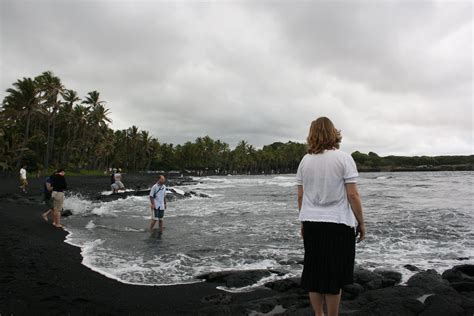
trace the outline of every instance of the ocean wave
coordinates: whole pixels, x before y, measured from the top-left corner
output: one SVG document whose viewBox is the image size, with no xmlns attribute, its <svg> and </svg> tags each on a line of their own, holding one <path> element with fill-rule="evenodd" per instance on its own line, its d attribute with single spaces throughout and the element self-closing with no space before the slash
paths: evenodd
<svg viewBox="0 0 474 316">
<path fill-rule="evenodd" d="M 165 285 L 200 282 L 194 278 L 200 274 L 212 271 L 270 268 L 287 272 L 287 277 L 300 275 L 303 250 L 295 208 L 295 194 L 285 187 L 295 185 L 294 175 L 265 176 L 202 178 L 203 183 L 193 187 L 194 191 L 213 195 L 212 199 L 197 197 L 174 201 L 165 213 L 165 230 L 163 234 L 146 232 L 150 215 L 148 197 L 135 197 L 103 203 L 94 203 L 82 200 L 80 196 L 71 197 L 70 204 L 77 209 L 83 209 L 82 216 L 72 216 L 65 219 L 69 233 L 67 239 L 69 243 L 86 247 L 84 263 L 95 271 L 125 283 L 147 285 Z M 384 268 L 403 272 L 403 282 L 414 273 L 404 268 L 405 263 L 415 265 L 422 269 L 435 269 L 439 272 L 461 262 L 457 258 L 465 258 L 462 263 L 470 263 L 474 261 L 472 204 L 468 198 L 472 183 L 449 178 L 442 181 L 459 181 L 454 189 L 424 173 L 422 177 L 413 179 L 402 173 L 389 182 L 384 179 L 374 180 L 374 175 L 361 176 L 361 180 L 368 234 L 365 241 L 357 245 L 357 264 L 366 268 Z M 263 280 L 244 288 L 236 289 L 221 287 L 226 291 L 251 291 L 269 280 Z M 428 181 L 434 190 L 417 189 Z"/>
</svg>

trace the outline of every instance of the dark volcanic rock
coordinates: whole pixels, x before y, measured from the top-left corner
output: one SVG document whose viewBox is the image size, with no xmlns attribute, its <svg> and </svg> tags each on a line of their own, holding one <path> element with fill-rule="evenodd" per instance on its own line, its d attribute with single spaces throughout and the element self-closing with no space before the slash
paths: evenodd
<svg viewBox="0 0 474 316">
<path fill-rule="evenodd" d="M 224 293 L 218 293 L 220 294 L 211 295 L 207 296 L 200 300 L 204 303 L 210 303 L 218 305 L 221 304 L 227 304 L 231 303 L 232 299 L 232 296 L 228 294 Z"/>
<path fill-rule="evenodd" d="M 405 264 L 407 265 L 404 265 L 404 269 L 405 268 L 410 271 L 415 272 L 421 271 L 421 269 L 414 265 L 409 264 Z"/>
<path fill-rule="evenodd" d="M 93 199 L 99 201 L 103 202 L 107 202 L 114 201 L 120 199 L 124 199 L 131 196 L 146 196 L 149 194 L 150 190 L 146 189 L 147 190 L 138 190 L 122 192 L 117 193 L 108 195 L 103 195 L 99 194 L 94 196 Z"/>
<path fill-rule="evenodd" d="M 459 257 L 455 259 L 459 261 L 469 260 L 471 258 L 469 257 Z"/>
<path fill-rule="evenodd" d="M 442 279 L 439 273 L 432 269 L 420 272 L 415 274 L 407 280 L 407 285 L 414 287 L 418 287 L 428 291 L 436 293 L 445 290 L 446 287 L 449 287 L 448 282 Z"/>
<path fill-rule="evenodd" d="M 248 315 L 248 314 L 246 310 L 243 306 L 237 305 L 215 305 L 217 306 L 213 306 L 205 308 L 199 310 L 196 314 L 200 316 L 213 316 L 217 315 L 226 316 L 231 316 Z"/>
<path fill-rule="evenodd" d="M 387 286 L 392 286 L 397 284 L 400 283 L 400 282 L 402 278 L 402 274 L 399 272 L 389 270 L 379 269 L 375 269 L 374 272 L 382 276 L 383 277 L 384 287 Z"/>
<path fill-rule="evenodd" d="M 363 303 L 364 300 L 369 301 L 379 300 L 385 298 L 401 297 L 402 298 L 418 298 L 426 293 L 422 288 L 414 287 L 399 285 L 397 286 L 389 287 L 365 292 L 361 294 L 360 299 Z"/>
<path fill-rule="evenodd" d="M 399 316 L 414 316 L 418 314 L 423 311 L 424 307 L 423 303 L 416 299 L 412 298 L 386 297 L 368 303 L 363 306 L 357 313 L 357 315 L 372 316 L 388 315 Z"/>
<path fill-rule="evenodd" d="M 442 316 L 451 315 L 449 316 L 465 315 L 464 309 L 457 304 L 451 299 L 447 297 L 440 295 L 430 295 L 425 301 L 425 307 L 423 311 L 419 316 Z"/>
<path fill-rule="evenodd" d="M 149 189 L 137 189 L 139 190 L 121 192 L 113 194 L 107 195 L 97 194 L 92 197 L 93 200 L 104 202 L 108 202 L 127 198 L 131 196 L 148 196 L 150 191 Z M 167 193 L 166 196 L 166 201 L 170 202 L 194 196 L 197 196 L 206 198 L 210 198 L 210 196 L 206 194 L 202 193 L 198 193 L 194 191 L 185 192 L 182 194 L 177 191 L 171 187 Z"/>
<path fill-rule="evenodd" d="M 357 283 L 352 283 L 354 284 L 347 285 L 343 287 L 342 292 L 342 299 L 345 300 L 351 300 L 355 298 L 361 293 L 364 291 L 364 287 L 361 285 Z"/>
<path fill-rule="evenodd" d="M 450 283 L 450 286 L 454 288 L 456 291 L 461 292 L 473 292 L 474 290 L 474 282 L 464 282 L 460 281 L 462 282 L 454 282 Z"/>
<path fill-rule="evenodd" d="M 287 278 L 289 279 L 285 279 L 269 282 L 264 285 L 266 287 L 279 292 L 285 292 L 293 290 L 299 290 L 301 289 L 300 282 L 300 278 Z"/>
<path fill-rule="evenodd" d="M 474 282 L 474 265 L 469 264 L 465 264 L 463 265 L 459 265 L 447 270 L 443 272 L 442 277 L 442 278 L 447 280 L 450 282 Z"/>
<path fill-rule="evenodd" d="M 241 271 L 236 270 L 232 271 L 213 272 L 197 276 L 198 279 L 203 279 L 207 282 L 216 283 L 222 283 L 229 287 L 242 287 L 254 284 L 264 277 L 270 276 L 272 274 L 267 270 L 243 270 Z"/>
<path fill-rule="evenodd" d="M 267 313 L 273 310 L 276 305 L 277 307 L 278 303 L 276 299 L 277 298 L 273 298 L 269 297 L 271 298 L 265 298 L 254 302 L 246 306 L 248 310 L 254 311 L 258 311 L 260 313 Z"/>
<path fill-rule="evenodd" d="M 72 215 L 73 214 L 71 210 L 64 210 L 61 212 L 61 216 L 63 217 L 67 217 Z"/>
<path fill-rule="evenodd" d="M 406 285 L 392 285 L 401 282 L 401 274 L 397 272 L 378 269 L 372 271 L 358 267 L 354 270 L 354 279 L 357 283 L 347 285 L 343 289 L 339 316 L 366 316 L 391 315 L 395 316 L 424 315 L 474 315 L 474 292 L 471 292 L 471 283 L 466 281 L 451 282 L 451 286 L 458 286 L 459 293 L 450 286 L 449 282 L 434 270 L 418 272 L 410 278 Z M 307 293 L 300 286 L 300 278 L 289 278 L 266 283 L 265 287 L 272 290 L 271 296 L 236 304 L 244 309 L 245 313 L 288 315 L 313 315 Z M 274 272 L 267 270 L 251 270 L 249 271 L 226 271 L 206 274 L 199 277 L 211 282 L 221 283 L 231 287 L 240 287 L 256 283 L 260 279 L 278 271 Z M 215 295 L 205 298 L 206 302 L 217 305 L 202 311 L 206 315 L 226 315 L 243 313 L 242 309 L 234 309 L 234 300 L 226 295 L 219 296 Z M 446 271 L 442 276 L 453 280 L 464 280 L 471 273 L 470 266 L 461 266 Z"/>
<path fill-rule="evenodd" d="M 375 289 L 382 288 L 383 286 L 383 278 L 380 274 L 373 272 L 369 270 L 358 267 L 357 266 L 354 270 L 354 282 L 359 284 L 363 286 L 364 288 L 369 289 Z"/>
<path fill-rule="evenodd" d="M 277 315 L 282 316 L 307 316 L 314 315 L 314 313 L 311 307 L 300 308 L 296 307 L 295 308 L 291 308 L 280 314 Z"/>
</svg>

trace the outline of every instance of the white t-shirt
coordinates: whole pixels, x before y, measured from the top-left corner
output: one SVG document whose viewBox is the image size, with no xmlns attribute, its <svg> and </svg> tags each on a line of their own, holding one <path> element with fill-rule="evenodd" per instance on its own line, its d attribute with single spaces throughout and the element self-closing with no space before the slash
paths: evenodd
<svg viewBox="0 0 474 316">
<path fill-rule="evenodd" d="M 345 183 L 357 183 L 358 173 L 355 162 L 350 154 L 337 150 L 327 150 L 320 154 L 306 154 L 302 159 L 299 165 L 296 177 L 296 181 L 298 185 L 302 185 L 304 191 L 302 205 L 299 216 L 299 221 L 310 221 L 340 223 L 353 227 L 357 227 L 357 221 L 353 213 L 347 197 Z"/>
<path fill-rule="evenodd" d="M 23 179 L 27 179 L 27 174 L 26 169 L 22 168 L 20 170 L 20 178 Z"/>
<path fill-rule="evenodd" d="M 167 186 L 163 185 L 156 184 L 151 188 L 149 196 L 154 198 L 155 208 L 158 209 L 164 210 L 165 209 L 164 200 L 165 202 L 166 191 L 166 187 Z"/>
<path fill-rule="evenodd" d="M 121 174 L 119 173 L 115 173 L 114 176 L 114 180 L 117 181 L 121 181 Z"/>
</svg>

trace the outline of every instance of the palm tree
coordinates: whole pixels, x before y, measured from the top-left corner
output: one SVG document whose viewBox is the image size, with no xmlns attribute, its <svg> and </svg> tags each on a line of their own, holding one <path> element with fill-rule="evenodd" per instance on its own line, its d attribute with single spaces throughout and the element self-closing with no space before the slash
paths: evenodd
<svg viewBox="0 0 474 316">
<path fill-rule="evenodd" d="M 88 147 L 89 139 L 87 136 L 88 130 L 89 130 L 87 118 L 89 114 L 89 107 L 81 105 L 76 105 L 73 110 L 72 117 L 71 125 L 73 126 L 73 146 L 71 149 L 76 155 L 76 163 L 82 165 L 84 161 L 84 156 L 88 151 Z"/>
<path fill-rule="evenodd" d="M 67 165 L 69 161 L 70 151 L 70 146 L 73 141 L 72 134 L 74 130 L 70 125 L 74 120 L 74 107 L 80 100 L 76 91 L 69 89 L 65 89 L 62 95 L 63 101 L 64 99 L 62 110 L 58 115 L 58 116 L 63 124 L 63 127 L 67 134 L 66 138 L 64 142 L 65 144 L 63 148 L 62 161 L 63 164 Z"/>
<path fill-rule="evenodd" d="M 100 99 L 100 93 L 96 90 L 89 92 L 82 102 L 82 104 L 88 105 L 89 112 L 87 117 L 90 125 L 88 136 L 91 140 L 91 145 L 90 152 L 94 152 L 94 146 L 98 144 L 98 139 L 103 136 L 104 129 L 111 120 L 108 116 L 110 113 L 108 109 L 104 106 L 106 102 Z M 94 160 L 89 159 L 90 163 L 92 164 Z"/>
<path fill-rule="evenodd" d="M 94 91 L 89 92 L 85 98 L 82 103 L 93 107 L 93 108 L 99 105 L 105 105 L 105 101 L 100 100 L 100 94 L 99 92 L 94 90 Z"/>
<path fill-rule="evenodd" d="M 3 107 L 7 117 L 25 119 L 26 123 L 23 141 L 23 145 L 26 146 L 29 138 L 31 121 L 34 116 L 43 112 L 41 107 L 39 105 L 39 99 L 37 95 L 38 90 L 34 80 L 30 78 L 23 78 L 22 80 L 18 80 L 13 84 L 14 88 L 9 88 L 5 91 L 9 94 L 3 99 Z"/>
<path fill-rule="evenodd" d="M 13 88 L 9 88 L 6 90 L 7 94 L 2 103 L 4 120 L 13 127 L 20 128 L 24 124 L 23 142 L 22 147 L 24 148 L 17 148 L 19 151 L 19 156 L 16 152 L 12 159 L 17 158 L 16 166 L 18 167 L 22 160 L 25 152 L 28 148 L 28 142 L 30 138 L 30 132 L 32 119 L 43 113 L 43 108 L 39 105 L 40 101 L 38 97 L 38 90 L 34 80 L 30 78 L 24 78 L 13 83 Z M 16 146 L 16 137 L 12 137 L 11 150 L 18 146 Z"/>
<path fill-rule="evenodd" d="M 64 87 L 59 77 L 55 76 L 52 72 L 47 71 L 34 78 L 38 86 L 40 94 L 40 98 L 42 99 L 44 108 L 48 114 L 47 137 L 47 144 L 44 161 L 44 166 L 46 170 L 48 169 L 50 157 L 52 158 L 55 139 L 55 126 L 57 114 L 62 103 L 59 98 L 63 93 Z"/>
<path fill-rule="evenodd" d="M 132 169 L 136 171 L 137 154 L 139 142 L 139 136 L 138 129 L 134 124 L 130 129 L 129 127 L 127 134 L 129 142 L 130 148 L 130 154 L 131 152 L 133 158 L 132 161 Z"/>
</svg>

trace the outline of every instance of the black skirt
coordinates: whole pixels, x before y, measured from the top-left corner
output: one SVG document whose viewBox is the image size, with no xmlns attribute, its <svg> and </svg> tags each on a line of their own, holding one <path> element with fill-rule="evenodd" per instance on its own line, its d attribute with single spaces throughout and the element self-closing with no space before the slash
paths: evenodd
<svg viewBox="0 0 474 316">
<path fill-rule="evenodd" d="M 353 284 L 353 276 L 355 253 L 355 232 L 353 228 L 343 224 L 323 222 L 303 222 L 304 236 L 304 246 L 305 250 L 304 259 L 304 266 L 301 281 L 302 288 L 309 292 L 317 292 L 323 294 L 338 294 L 343 286 L 349 284 Z"/>
</svg>

